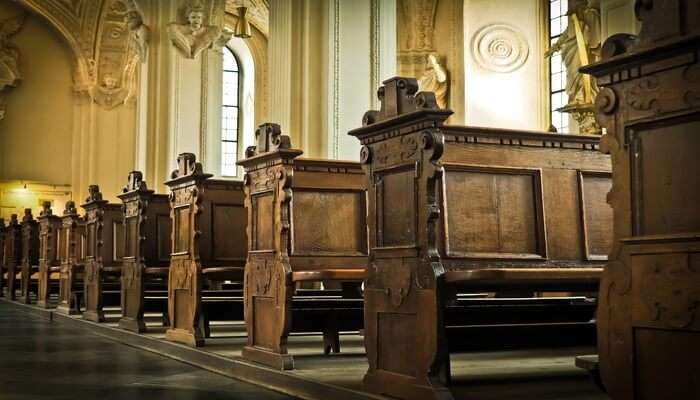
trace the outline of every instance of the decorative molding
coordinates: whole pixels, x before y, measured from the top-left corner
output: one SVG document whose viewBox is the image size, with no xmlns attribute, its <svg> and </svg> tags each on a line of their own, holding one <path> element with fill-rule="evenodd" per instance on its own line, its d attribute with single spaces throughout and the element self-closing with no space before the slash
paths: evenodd
<svg viewBox="0 0 700 400">
<path fill-rule="evenodd" d="M 0 21 L 0 121 L 4 118 L 6 107 L 6 100 L 5 98 L 7 89 L 17 86 L 22 78 L 18 65 L 20 53 L 18 48 L 10 39 L 20 31 L 26 18 L 26 14 L 22 13 L 10 18 Z"/>
<path fill-rule="evenodd" d="M 269 34 L 269 0 L 247 0 L 244 2 L 247 9 L 246 16 L 254 27 L 258 30 L 267 38 Z M 238 16 L 238 12 L 237 8 L 241 6 L 241 0 L 226 0 L 225 11 L 228 14 Z"/>
<path fill-rule="evenodd" d="M 523 66 L 529 55 L 529 45 L 525 36 L 516 28 L 510 25 L 502 23 L 487 25 L 478 30 L 474 37 L 472 44 L 472 52 L 474 58 L 482 68 L 495 72 L 502 73 L 506 73 L 514 71 Z"/>
<path fill-rule="evenodd" d="M 340 31 L 340 0 L 333 0 L 333 19 L 332 23 L 333 35 L 333 58 L 332 95 L 332 131 L 333 141 L 332 158 L 338 159 L 339 155 L 339 141 L 340 119 L 340 60 L 341 56 Z"/>
</svg>

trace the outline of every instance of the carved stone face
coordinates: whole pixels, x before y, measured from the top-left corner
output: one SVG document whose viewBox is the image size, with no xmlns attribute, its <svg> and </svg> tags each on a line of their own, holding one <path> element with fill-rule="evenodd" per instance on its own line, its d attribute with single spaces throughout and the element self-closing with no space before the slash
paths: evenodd
<svg viewBox="0 0 700 400">
<path fill-rule="evenodd" d="M 203 24 L 204 15 L 202 11 L 194 10 L 188 14 L 187 19 L 191 30 L 196 31 L 200 30 L 202 28 Z"/>
<path fill-rule="evenodd" d="M 104 76 L 103 81 L 103 86 L 107 89 L 114 89 L 117 85 L 117 79 L 110 74 L 108 74 Z"/>
</svg>

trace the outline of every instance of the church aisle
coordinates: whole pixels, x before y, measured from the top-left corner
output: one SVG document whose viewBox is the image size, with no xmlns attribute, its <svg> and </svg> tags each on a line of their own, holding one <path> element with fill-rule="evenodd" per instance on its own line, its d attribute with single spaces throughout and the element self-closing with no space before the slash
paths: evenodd
<svg viewBox="0 0 700 400">
<path fill-rule="evenodd" d="M 238 399 L 279 400 L 292 398 L 250 384 L 234 380 L 147 352 L 136 349 L 56 323 L 52 323 L 29 314 L 4 302 L 0 302 L 0 400 L 47 399 L 93 399 L 108 400 L 112 399 L 149 400 L 165 399 L 172 400 L 201 399 L 212 400 L 221 399 L 234 400 Z"/>
</svg>

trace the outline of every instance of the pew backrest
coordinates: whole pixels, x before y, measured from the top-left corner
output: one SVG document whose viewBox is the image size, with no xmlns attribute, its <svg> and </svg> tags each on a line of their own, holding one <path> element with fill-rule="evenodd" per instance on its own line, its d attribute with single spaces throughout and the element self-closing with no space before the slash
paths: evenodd
<svg viewBox="0 0 700 400">
<path fill-rule="evenodd" d="M 38 266 L 40 249 L 39 246 L 39 224 L 33 217 L 31 209 L 27 208 L 25 211 L 22 221 L 22 259 L 21 261 L 23 265 L 34 266 Z"/>
</svg>

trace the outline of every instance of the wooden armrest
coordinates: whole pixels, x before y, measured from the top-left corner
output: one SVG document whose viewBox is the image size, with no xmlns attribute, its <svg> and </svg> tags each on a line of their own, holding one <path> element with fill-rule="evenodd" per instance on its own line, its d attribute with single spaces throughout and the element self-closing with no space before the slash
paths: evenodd
<svg viewBox="0 0 700 400">
<path fill-rule="evenodd" d="M 292 281 L 319 281 L 330 280 L 353 281 L 363 281 L 367 273 L 363 267 L 362 269 L 324 269 L 320 270 L 298 271 L 292 272 Z"/>
<path fill-rule="evenodd" d="M 39 272 L 35 272 L 31 274 L 30 277 L 31 280 L 38 280 L 39 278 Z"/>
<path fill-rule="evenodd" d="M 60 272 L 55 271 L 51 271 L 49 275 L 49 280 L 60 280 Z"/>
<path fill-rule="evenodd" d="M 146 267 L 145 270 L 146 274 L 152 275 L 167 276 L 169 272 L 169 267 Z"/>
<path fill-rule="evenodd" d="M 208 279 L 217 281 L 232 280 L 242 280 L 244 275 L 244 267 L 221 266 L 217 267 L 207 267 L 203 268 L 202 273 Z"/>
<path fill-rule="evenodd" d="M 450 270 L 445 273 L 445 282 L 456 284 L 461 287 L 497 288 L 506 287 L 528 287 L 534 290 L 543 289 L 565 290 L 570 289 L 593 288 L 598 285 L 603 268 L 487 268 L 483 269 Z"/>
</svg>

